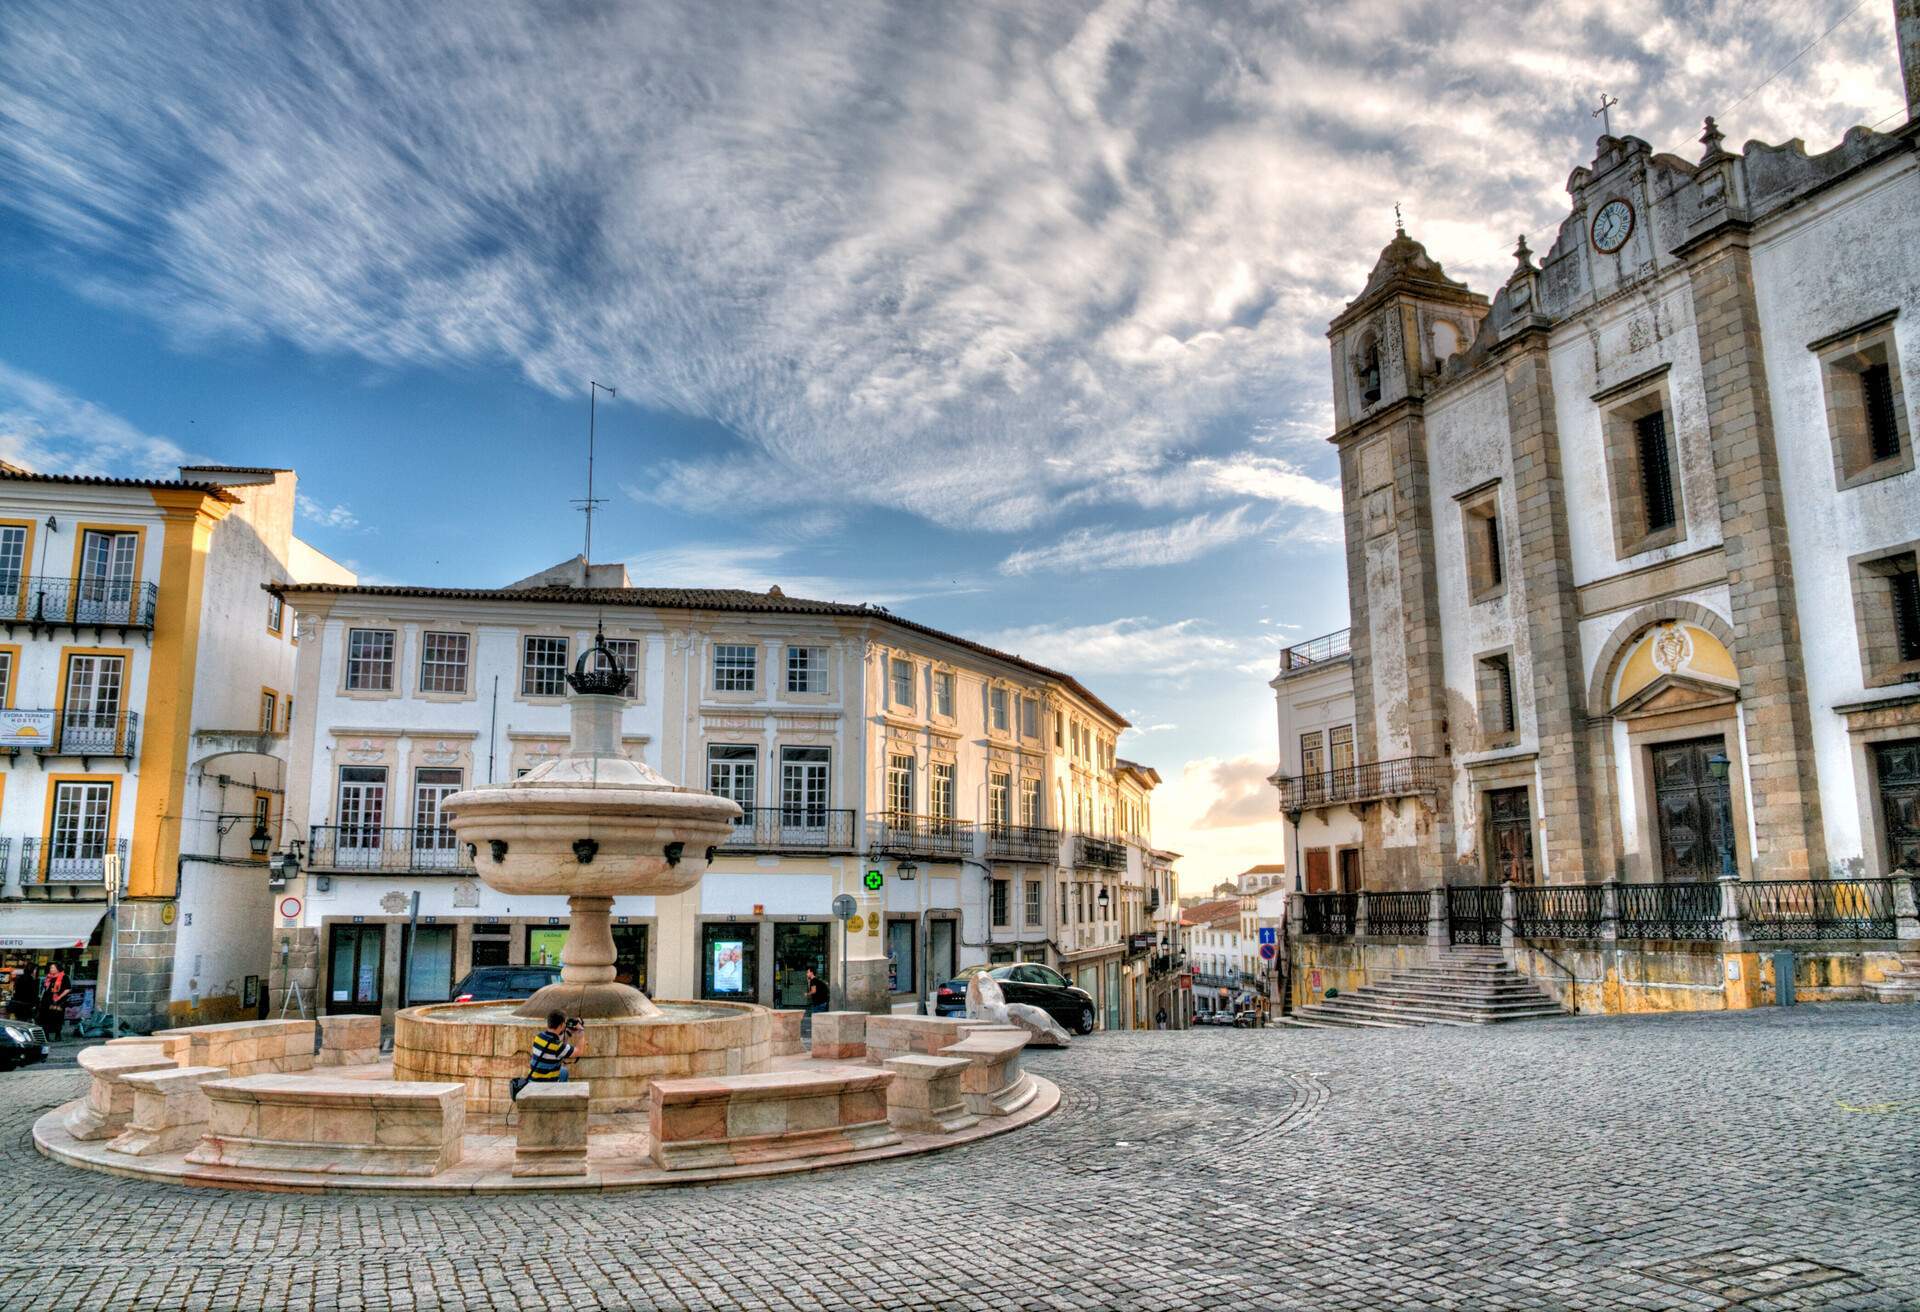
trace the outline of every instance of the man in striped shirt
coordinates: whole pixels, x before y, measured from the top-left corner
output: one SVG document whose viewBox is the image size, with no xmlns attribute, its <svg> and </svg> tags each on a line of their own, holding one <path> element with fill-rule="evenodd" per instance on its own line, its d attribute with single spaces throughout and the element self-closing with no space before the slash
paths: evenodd
<svg viewBox="0 0 1920 1312">
<path fill-rule="evenodd" d="M 568 1019 L 562 1011 L 554 1010 L 548 1014 L 545 1028 L 532 1041 L 528 1079 L 534 1082 L 566 1082 L 569 1078 L 569 1068 L 585 1050 L 582 1023 L 576 1019 Z"/>
</svg>

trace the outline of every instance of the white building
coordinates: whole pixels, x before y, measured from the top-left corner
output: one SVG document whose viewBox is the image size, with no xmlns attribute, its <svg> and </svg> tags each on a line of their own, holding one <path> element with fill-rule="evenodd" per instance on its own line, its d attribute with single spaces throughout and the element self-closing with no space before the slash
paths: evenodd
<svg viewBox="0 0 1920 1312">
<path fill-rule="evenodd" d="M 613 908 L 622 975 L 658 996 L 726 998 L 798 1006 L 811 964 L 855 1007 L 913 1007 L 960 967 L 978 961 L 1044 960 L 1090 988 L 1101 1024 L 1126 1024 L 1126 927 L 1145 913 L 1144 883 L 1131 873 L 1148 835 L 1143 776 L 1113 757 L 1124 720 L 1072 678 L 872 608 L 729 590 L 629 588 L 620 567 L 594 566 L 593 587 L 556 586 L 553 579 L 584 577 L 578 561 L 506 589 L 287 588 L 302 634 L 296 696 L 304 708 L 290 785 L 290 810 L 310 843 L 274 924 L 291 975 L 324 1011 L 389 1013 L 401 1003 L 443 999 L 471 966 L 556 961 L 566 932 L 564 899 L 508 897 L 488 889 L 475 872 L 487 854 L 460 850 L 439 816 L 442 798 L 471 782 L 509 780 L 566 744 L 565 673 L 598 627 L 635 675 L 624 728 L 630 751 L 675 781 L 732 796 L 745 816 L 698 889 L 676 898 L 621 897 Z M 840 893 L 857 899 L 859 931 L 844 936 L 829 908 Z"/>
<path fill-rule="evenodd" d="M 1275 690 L 1280 763 L 1271 780 L 1280 792 L 1279 805 L 1285 820 L 1297 892 L 1357 891 L 1362 885 L 1362 818 L 1355 800 L 1355 717 L 1352 658 L 1346 629 L 1283 649 L 1279 671 L 1269 685 Z"/>
</svg>

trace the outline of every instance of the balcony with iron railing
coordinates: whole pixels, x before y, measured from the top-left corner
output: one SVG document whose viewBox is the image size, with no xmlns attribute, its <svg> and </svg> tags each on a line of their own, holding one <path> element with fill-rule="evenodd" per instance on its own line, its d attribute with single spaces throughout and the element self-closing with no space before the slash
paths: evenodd
<svg viewBox="0 0 1920 1312">
<path fill-rule="evenodd" d="M 1437 757 L 1413 756 L 1384 761 L 1367 762 L 1315 773 L 1290 776 L 1274 775 L 1271 780 L 1279 790 L 1281 811 L 1288 812 L 1435 793 L 1444 767 Z"/>
<path fill-rule="evenodd" d="M 473 875 L 475 867 L 465 845 L 458 842 L 452 829 L 441 827 L 393 827 L 319 825 L 311 826 L 308 865 L 314 871 L 348 873 L 362 872 Z"/>
<path fill-rule="evenodd" d="M 892 858 L 917 858 L 951 861 L 971 855 L 973 851 L 975 823 L 951 818 L 890 812 L 868 817 L 868 841 L 870 850 L 880 856 Z"/>
<path fill-rule="evenodd" d="M 83 836 L 78 842 L 55 842 L 38 838 L 27 838 L 22 841 L 17 874 L 21 887 L 56 885 L 105 885 L 109 855 L 117 856 L 123 879 L 129 852 L 129 841 L 123 838 L 110 845 L 101 840 L 89 840 Z"/>
<path fill-rule="evenodd" d="M 1125 843 L 1117 837 L 1081 833 L 1074 836 L 1074 862 L 1075 866 L 1111 870 L 1125 870 L 1127 863 Z"/>
<path fill-rule="evenodd" d="M 1280 663 L 1280 672 L 1284 674 L 1347 656 L 1351 653 L 1350 629 L 1343 629 L 1283 648 Z"/>
<path fill-rule="evenodd" d="M 0 625 L 27 624 L 31 629 L 82 628 L 129 630 L 152 628 L 157 605 L 156 583 L 53 576 L 0 576 Z"/>
<path fill-rule="evenodd" d="M 1052 864 L 1059 859 L 1061 832 L 1054 827 L 1031 825 L 1015 825 L 989 822 L 987 829 L 987 849 L 990 857 L 1006 861 Z"/>
<path fill-rule="evenodd" d="M 16 757 L 23 748 L 43 757 L 113 758 L 131 760 L 137 757 L 139 722 L 138 713 L 70 710 L 63 713 L 50 709 L 15 711 L 11 734 L 13 741 L 3 750 Z"/>
<path fill-rule="evenodd" d="M 721 849 L 723 853 L 766 852 L 770 853 L 849 852 L 855 848 L 856 813 L 850 810 L 793 806 L 745 807 Z"/>
</svg>

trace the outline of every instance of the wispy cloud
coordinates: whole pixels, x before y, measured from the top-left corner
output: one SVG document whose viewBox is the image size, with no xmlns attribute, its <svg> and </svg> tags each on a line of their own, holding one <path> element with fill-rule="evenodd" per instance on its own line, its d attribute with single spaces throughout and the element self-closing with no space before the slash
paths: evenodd
<svg viewBox="0 0 1920 1312">
<path fill-rule="evenodd" d="M 1015 576 L 1043 572 L 1082 572 L 1106 569 L 1123 569 L 1183 563 L 1263 531 L 1268 522 L 1251 520 L 1244 505 L 1220 514 L 1201 514 L 1182 521 L 1139 529 L 1076 529 L 1052 544 L 1018 550 L 1006 557 L 998 567 L 1001 574 Z"/>
<path fill-rule="evenodd" d="M 348 506 L 337 504 L 328 505 L 303 493 L 297 496 L 297 509 L 300 517 L 321 527 L 342 532 L 354 532 L 361 528 L 360 519 Z"/>
<path fill-rule="evenodd" d="M 176 477 L 179 466 L 193 462 L 186 451 L 168 438 L 147 434 L 125 419 L 42 378 L 0 363 L 0 457 L 38 472 L 151 477 Z"/>
<path fill-rule="evenodd" d="M 704 507 L 884 505 L 953 527 L 1030 532 L 1078 496 L 1216 511 L 1252 498 L 1303 516 L 1325 511 L 1327 453 L 1302 442 L 1299 470 L 1227 452 L 1284 450 L 1325 411 L 1324 324 L 1360 284 L 1400 202 L 1437 257 L 1484 288 L 1503 275 L 1515 231 L 1544 251 L 1567 210 L 1558 180 L 1588 156 L 1597 79 L 1623 99 L 1617 123 L 1666 149 L 1690 149 L 1701 113 L 1718 112 L 1733 140 L 1803 136 L 1816 147 L 1900 107 L 1887 4 L 1866 5 L 1777 80 L 1734 110 L 1736 96 L 1829 27 L 1842 0 L 1708 7 L 1668 3 L 1225 7 L 1203 4 L 758 5 L 744 22 L 738 5 L 546 6 L 483 0 L 455 7 L 175 5 L 162 23 L 134 6 L 13 0 L 0 39 L 0 201 L 55 237 L 74 283 L 185 333 L 267 336 L 389 365 L 506 364 L 556 392 L 609 368 L 629 399 L 715 421 L 741 438 L 737 449 L 665 460 L 649 473 L 646 495 Z"/>
<path fill-rule="evenodd" d="M 1255 756 L 1207 757 L 1189 761 L 1177 771 L 1165 772 L 1166 780 L 1154 795 L 1155 843 L 1183 854 L 1177 868 L 1184 892 L 1200 892 L 1254 865 L 1289 861 L 1285 829 L 1278 810 L 1278 796 L 1265 778 L 1273 769 L 1272 763 Z"/>
<path fill-rule="evenodd" d="M 1124 618 L 1084 625 L 1021 627 L 980 635 L 986 644 L 1053 667 L 1084 674 L 1150 674 L 1175 677 L 1206 668 L 1224 668 L 1245 657 L 1258 644 L 1212 632 L 1196 619 L 1157 624 L 1141 618 Z"/>
<path fill-rule="evenodd" d="M 678 586 L 738 589 L 763 592 L 776 585 L 788 596 L 845 602 L 889 605 L 919 597 L 972 590 L 957 584 L 936 590 L 924 582 L 880 582 L 816 573 L 817 565 L 802 563 L 808 553 L 794 543 L 691 543 L 646 551 L 626 558 L 627 567 L 636 586 Z"/>
</svg>

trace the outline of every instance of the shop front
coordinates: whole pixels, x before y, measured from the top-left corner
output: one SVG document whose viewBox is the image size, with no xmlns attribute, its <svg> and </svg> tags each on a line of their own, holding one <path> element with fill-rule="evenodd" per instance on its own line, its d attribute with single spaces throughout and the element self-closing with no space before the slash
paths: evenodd
<svg viewBox="0 0 1920 1312">
<path fill-rule="evenodd" d="M 29 969 L 35 981 L 43 980 L 49 968 L 57 962 L 67 974 L 71 991 L 64 1018 L 69 1025 L 91 1016 L 97 1007 L 112 928 L 104 903 L 87 903 L 67 906 L 19 902 L 0 909 L 0 1003 L 11 1003 L 15 971 Z"/>
<path fill-rule="evenodd" d="M 828 918 L 737 919 L 700 923 L 699 996 L 708 1000 L 759 1003 L 781 1008 L 800 1008 L 806 1005 L 807 972 L 810 968 L 833 983 L 831 922 Z"/>
</svg>

